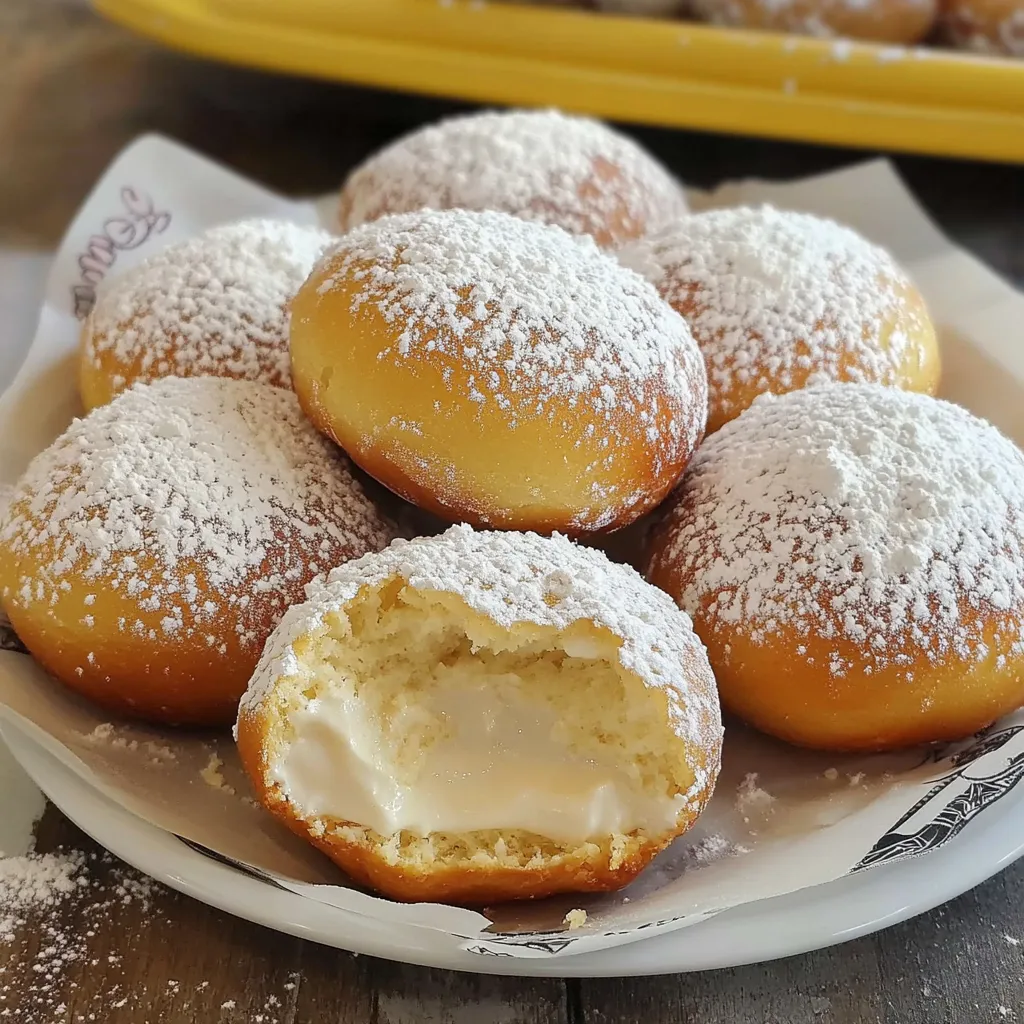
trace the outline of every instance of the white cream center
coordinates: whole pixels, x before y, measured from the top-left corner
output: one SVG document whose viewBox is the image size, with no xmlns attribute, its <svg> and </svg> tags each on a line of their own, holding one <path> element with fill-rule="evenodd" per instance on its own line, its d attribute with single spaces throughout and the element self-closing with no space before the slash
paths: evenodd
<svg viewBox="0 0 1024 1024">
<path fill-rule="evenodd" d="M 660 832 L 672 826 L 685 798 L 647 795 L 629 771 L 615 762 L 613 750 L 604 760 L 573 753 L 559 736 L 558 720 L 552 710 L 515 694 L 515 676 L 481 678 L 478 672 L 454 680 L 449 672 L 448 685 L 408 704 L 384 726 L 363 702 L 339 692 L 314 700 L 290 718 L 294 736 L 273 775 L 304 816 L 329 816 L 363 826 L 388 836 L 403 829 L 421 837 L 433 832 L 528 831 L 563 844 L 639 829 Z M 387 738 L 388 729 L 432 737 L 414 759 L 397 770 Z M 415 729 L 421 717 L 425 728 Z"/>
</svg>

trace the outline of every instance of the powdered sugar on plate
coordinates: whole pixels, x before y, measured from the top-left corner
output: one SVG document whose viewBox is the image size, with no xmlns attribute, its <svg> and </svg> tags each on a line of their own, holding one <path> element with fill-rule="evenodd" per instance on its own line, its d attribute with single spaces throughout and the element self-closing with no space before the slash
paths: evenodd
<svg viewBox="0 0 1024 1024">
<path fill-rule="evenodd" d="M 666 542 L 652 569 L 679 566 L 687 583 L 680 599 L 683 607 L 742 630 L 757 643 L 784 630 L 852 642 L 863 655 L 865 673 L 891 667 L 909 681 L 915 661 L 984 660 L 992 643 L 1018 654 L 1024 645 L 1024 455 L 995 428 L 951 403 L 882 386 L 831 384 L 779 396 L 762 396 L 745 412 L 708 439 L 698 453 L 664 529 Z M 845 676 L 849 664 L 837 653 L 817 669 L 834 677 Z"/>
<path fill-rule="evenodd" d="M 905 365 L 920 366 L 926 357 L 921 338 L 931 336 L 923 305 L 911 299 L 910 280 L 886 252 L 833 220 L 762 206 L 713 210 L 694 215 L 622 252 L 621 259 L 653 282 L 665 298 L 686 317 L 708 367 L 712 421 L 722 422 L 741 410 L 737 392 L 790 390 L 803 384 L 836 379 L 894 384 Z"/>
<path fill-rule="evenodd" d="M 631 139 L 596 121 L 552 111 L 483 112 L 449 119 L 414 132 L 376 154 L 352 173 L 343 187 L 339 217 L 344 230 L 388 214 L 428 208 L 441 209 L 499 210 L 527 219 L 557 225 L 576 235 L 593 235 L 602 244 L 617 244 L 673 221 L 687 210 L 681 187 L 663 167 Z"/>
<path fill-rule="evenodd" d="M 187 241 L 160 250 L 139 265 L 113 278 L 102 288 L 84 330 L 85 351 L 95 367 L 113 368 L 115 393 L 137 379 L 149 380 L 166 376 L 228 376 L 288 387 L 291 381 L 287 341 L 288 304 L 332 238 L 323 230 L 280 221 L 256 219 L 215 227 Z"/>
<path fill-rule="evenodd" d="M 261 384 L 215 378 L 167 379 L 135 387 L 69 427 L 65 434 L 33 461 L 18 486 L 0 535 L 17 571 L 3 589 L 9 609 L 95 629 L 96 594 L 109 587 L 139 609 L 137 616 L 101 623 L 102 628 L 154 638 L 209 636 L 209 646 L 223 646 L 226 637 L 210 632 L 210 623 L 234 619 L 235 640 L 255 656 L 265 639 L 267 608 L 283 609 L 315 574 L 389 542 L 392 530 L 361 489 L 344 457 L 303 418 L 293 393 Z M 111 640 L 98 635 L 98 649 Z"/>
</svg>

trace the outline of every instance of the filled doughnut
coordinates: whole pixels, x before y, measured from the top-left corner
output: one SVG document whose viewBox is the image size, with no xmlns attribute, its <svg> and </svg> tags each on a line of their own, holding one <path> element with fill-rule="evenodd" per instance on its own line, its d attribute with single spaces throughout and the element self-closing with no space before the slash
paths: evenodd
<svg viewBox="0 0 1024 1024">
<path fill-rule="evenodd" d="M 940 0 L 940 31 L 945 38 L 959 48 L 982 53 L 1012 56 L 1024 58 L 1024 4 L 1019 0 Z"/>
<path fill-rule="evenodd" d="M 940 361 L 935 332 L 921 297 L 908 277 L 889 255 L 848 228 L 815 216 L 762 206 L 719 209 L 690 216 L 623 253 L 623 261 L 649 278 L 666 300 L 685 317 L 705 358 L 709 382 L 709 434 L 743 411 L 760 392 L 780 393 L 827 381 L 879 383 L 932 394 L 938 386 Z"/>
<path fill-rule="evenodd" d="M 695 628 L 707 647 L 724 705 L 763 731 L 797 744 L 835 750 L 880 750 L 968 736 L 1024 703 L 1024 455 L 995 428 L 955 405 L 923 395 L 875 385 L 829 384 L 778 397 L 765 396 L 704 443 L 652 545 L 647 576 L 693 616 Z"/>
<path fill-rule="evenodd" d="M 918 42 L 928 34 L 935 22 L 938 0 L 691 0 L 690 9 L 696 18 L 715 25 L 817 36 L 847 38 L 881 43 L 908 44 Z"/>
<path fill-rule="evenodd" d="M 332 237 L 316 228 L 273 220 L 247 220 L 213 228 L 189 240 L 164 249 L 109 281 L 100 291 L 95 305 L 83 326 L 79 387 L 86 409 L 96 408 L 138 381 L 149 381 L 168 376 L 219 376 L 257 381 L 286 388 L 291 382 L 287 341 L 289 303 Z"/>
<path fill-rule="evenodd" d="M 388 214 L 411 212 L 425 208 L 503 211 L 525 219 L 557 225 L 575 235 L 591 235 L 602 247 L 613 247 L 670 222 L 686 211 L 683 189 L 667 170 L 631 139 L 594 120 L 551 111 L 484 112 L 452 118 L 418 130 L 388 146 L 352 172 L 340 192 L 339 221 L 343 231 Z"/>
<path fill-rule="evenodd" d="M 586 534 L 620 528 L 659 504 L 677 481 L 702 434 L 706 410 L 706 379 L 702 360 L 685 323 L 646 282 L 585 239 L 575 239 L 559 228 L 524 221 L 501 212 L 423 211 L 381 219 L 353 230 L 322 260 L 294 300 L 291 339 L 294 386 L 305 411 L 319 428 L 338 442 L 365 471 L 404 498 L 445 519 L 489 527 Z"/>
<path fill-rule="evenodd" d="M 57 441 L 33 460 L 14 492 L 0 531 L 0 601 L 20 639 L 38 661 L 64 684 L 112 711 L 156 722 L 212 725 L 230 723 L 266 640 L 286 607 L 302 598 L 304 587 L 316 574 L 389 543 L 394 533 L 354 479 L 347 460 L 306 422 L 292 392 L 262 384 L 214 378 L 168 379 L 137 385 L 71 426 Z"/>
<path fill-rule="evenodd" d="M 619 888 L 633 879 L 660 849 L 691 826 L 710 798 L 719 769 L 722 730 L 715 685 L 703 647 L 674 603 L 633 571 L 560 536 L 483 532 L 457 525 L 442 536 L 403 542 L 340 568 L 310 590 L 307 602 L 290 610 L 274 633 L 240 707 L 236 735 L 242 760 L 263 805 L 359 881 L 395 899 L 477 903 Z"/>
</svg>

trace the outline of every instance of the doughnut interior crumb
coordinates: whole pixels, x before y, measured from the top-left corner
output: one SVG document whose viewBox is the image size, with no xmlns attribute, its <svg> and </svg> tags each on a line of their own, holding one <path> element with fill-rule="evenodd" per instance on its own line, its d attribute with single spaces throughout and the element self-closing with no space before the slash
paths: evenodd
<svg viewBox="0 0 1024 1024">
<path fill-rule="evenodd" d="M 570 931 L 576 930 L 583 927 L 587 921 L 588 915 L 587 910 L 580 908 L 576 908 L 571 910 L 565 915 L 563 923 L 567 926 Z"/>
<path fill-rule="evenodd" d="M 329 613 L 321 626 L 294 644 L 296 672 L 279 681 L 271 696 L 264 745 L 268 778 L 273 778 L 295 738 L 295 717 L 315 699 L 359 700 L 395 780 L 410 785 L 427 772 L 452 736 L 445 716 L 432 713 L 433 700 L 450 687 L 462 692 L 484 683 L 496 701 L 524 701 L 551 714 L 554 736 L 568 755 L 620 765 L 639 795 L 671 808 L 673 822 L 650 836 L 642 828 L 562 842 L 524 830 L 498 828 L 452 833 L 434 831 L 422 836 L 403 829 L 387 836 L 355 823 L 293 807 L 312 835 L 362 849 L 391 868 L 416 873 L 463 865 L 550 870 L 562 862 L 616 871 L 652 842 L 660 846 L 676 832 L 674 819 L 687 808 L 697 779 L 686 758 L 687 744 L 670 726 L 664 690 L 649 687 L 619 663 L 620 638 L 584 619 L 562 629 L 521 621 L 509 629 L 473 610 L 456 593 L 413 588 L 395 575 L 377 586 L 367 586 L 341 611 Z M 292 798 L 277 781 L 266 796 L 279 802 Z"/>
</svg>

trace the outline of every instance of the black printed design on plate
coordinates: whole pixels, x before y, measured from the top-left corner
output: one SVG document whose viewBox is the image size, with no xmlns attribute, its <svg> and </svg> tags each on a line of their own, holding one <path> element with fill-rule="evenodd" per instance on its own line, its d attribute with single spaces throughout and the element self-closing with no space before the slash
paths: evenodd
<svg viewBox="0 0 1024 1024">
<path fill-rule="evenodd" d="M 188 838 L 176 834 L 175 838 L 193 851 L 224 866 L 232 869 L 241 874 L 264 882 L 284 891 L 290 891 L 273 876 L 254 867 L 237 861 Z"/>
<path fill-rule="evenodd" d="M 948 758 L 952 771 L 937 782 L 874 846 L 855 867 L 854 871 L 924 853 L 939 848 L 957 835 L 978 815 L 1014 789 L 1024 776 L 1024 752 L 1015 754 L 1008 762 L 1000 758 L 987 772 L 984 768 L 970 770 L 984 757 L 999 750 L 1024 729 L 1019 725 L 980 734 L 974 743 Z M 904 831 L 902 827 L 925 810 L 933 812 L 927 821 L 910 831 Z M 951 795 L 948 791 L 958 783 L 965 787 Z"/>
<path fill-rule="evenodd" d="M 139 248 L 154 235 L 164 232 L 171 223 L 171 213 L 157 209 L 152 198 L 132 186 L 124 186 L 119 194 L 125 210 L 104 220 L 100 232 L 91 236 L 76 261 L 79 269 L 79 281 L 71 288 L 73 312 L 77 319 L 85 319 L 95 303 L 97 287 L 117 261 L 118 253 Z"/>
<path fill-rule="evenodd" d="M 514 953 L 502 953 L 494 949 L 495 946 L 513 949 L 529 949 L 552 955 L 561 953 L 577 940 L 568 938 L 532 939 L 525 941 L 507 941 L 497 938 L 488 940 L 490 948 L 482 946 L 468 948 L 470 952 L 476 952 L 480 954 L 514 956 Z"/>
</svg>

